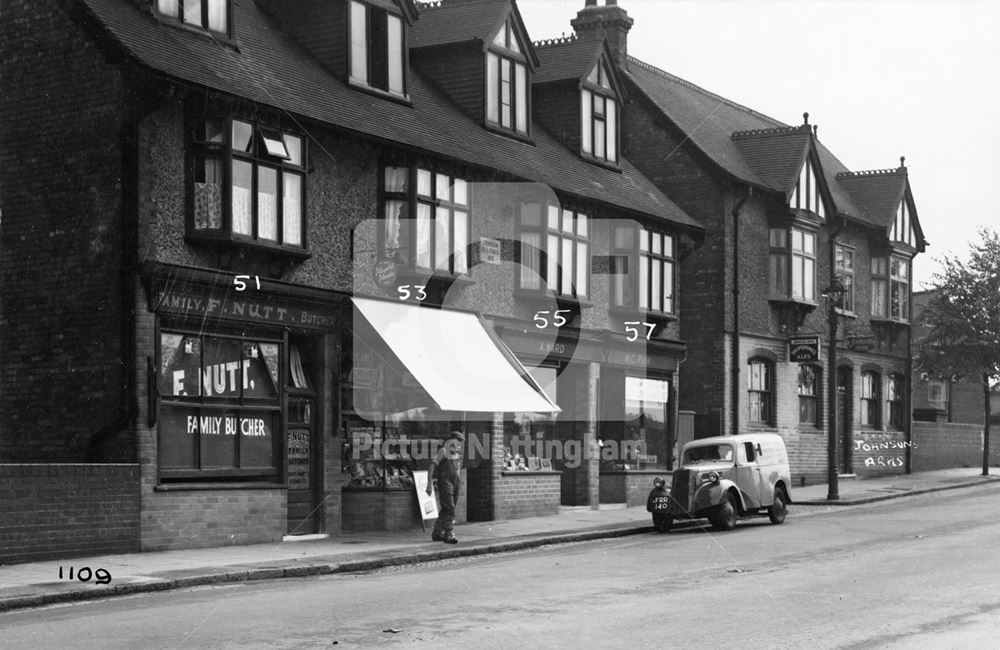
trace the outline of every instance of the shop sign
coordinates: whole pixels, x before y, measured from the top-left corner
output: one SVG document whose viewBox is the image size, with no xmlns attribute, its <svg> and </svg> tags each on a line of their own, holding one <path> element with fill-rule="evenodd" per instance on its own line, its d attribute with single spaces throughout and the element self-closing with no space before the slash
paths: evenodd
<svg viewBox="0 0 1000 650">
<path fill-rule="evenodd" d="M 164 311 L 185 316 L 226 318 L 272 324 L 328 329 L 337 327 L 338 319 L 334 312 L 319 308 L 303 308 L 290 305 L 282 306 L 272 304 L 266 301 L 247 298 L 234 299 L 227 297 L 216 298 L 177 290 L 162 290 L 153 301 L 153 311 Z"/>
<path fill-rule="evenodd" d="M 625 379 L 625 394 L 626 400 L 641 402 L 649 402 L 667 404 L 669 397 L 669 383 L 664 380 L 627 376 Z"/>
<path fill-rule="evenodd" d="M 390 259 L 383 259 L 376 262 L 373 273 L 376 284 L 383 289 L 391 288 L 397 281 L 397 266 L 395 261 Z"/>
<path fill-rule="evenodd" d="M 789 357 L 790 361 L 799 363 L 812 362 L 820 361 L 820 337 L 817 336 L 791 338 L 789 341 Z"/>
<path fill-rule="evenodd" d="M 501 264 L 502 258 L 502 254 L 501 241 L 497 239 L 481 237 L 479 249 L 480 262 L 497 265 Z"/>
<path fill-rule="evenodd" d="M 305 490 L 310 488 L 310 431 L 306 429 L 293 429 L 288 432 L 287 459 L 287 481 L 289 489 Z"/>
</svg>

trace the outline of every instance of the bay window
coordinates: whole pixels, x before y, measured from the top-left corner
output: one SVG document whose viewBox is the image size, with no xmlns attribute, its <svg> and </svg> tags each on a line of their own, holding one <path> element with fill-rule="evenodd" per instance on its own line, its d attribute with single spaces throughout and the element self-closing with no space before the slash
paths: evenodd
<svg viewBox="0 0 1000 650">
<path fill-rule="evenodd" d="M 518 273 L 518 287 L 523 290 L 536 291 L 549 291 L 558 295 L 573 297 L 586 297 L 588 293 L 590 266 L 590 249 L 589 218 L 585 214 L 550 205 L 536 204 L 522 204 L 520 240 L 521 246 Z"/>
<path fill-rule="evenodd" d="M 844 293 L 840 303 L 840 308 L 846 312 L 853 313 L 855 300 L 854 295 L 854 250 L 837 244 L 835 251 L 835 266 L 836 272 L 844 287 Z"/>
<path fill-rule="evenodd" d="M 910 261 L 893 255 L 890 259 L 889 316 L 892 320 L 903 321 L 909 321 L 909 273 Z"/>
<path fill-rule="evenodd" d="M 245 120 L 220 118 L 199 121 L 193 139 L 192 231 L 194 235 L 216 236 L 283 247 L 304 248 L 305 144 L 301 137 Z"/>
<path fill-rule="evenodd" d="M 514 26 L 512 18 L 508 18 L 498 32 L 491 44 L 486 56 L 486 122 L 491 125 L 511 130 L 521 135 L 528 135 L 529 126 L 529 90 L 527 61 Z"/>
<path fill-rule="evenodd" d="M 383 173 L 383 223 L 379 235 L 379 248 L 382 259 L 391 259 L 412 269 L 455 274 L 468 273 L 467 251 L 469 244 L 470 222 L 470 205 L 469 186 L 465 179 L 421 167 L 402 167 L 386 166 Z"/>
<path fill-rule="evenodd" d="M 406 95 L 406 81 L 405 77 L 406 61 L 405 30 L 403 19 L 381 7 L 355 0 L 350 0 L 349 11 L 350 46 L 349 51 L 351 81 L 400 96 Z"/>
<path fill-rule="evenodd" d="M 796 227 L 790 228 L 770 228 L 770 294 L 772 298 L 799 300 L 807 302 L 814 302 L 816 289 L 816 233 Z"/>
</svg>

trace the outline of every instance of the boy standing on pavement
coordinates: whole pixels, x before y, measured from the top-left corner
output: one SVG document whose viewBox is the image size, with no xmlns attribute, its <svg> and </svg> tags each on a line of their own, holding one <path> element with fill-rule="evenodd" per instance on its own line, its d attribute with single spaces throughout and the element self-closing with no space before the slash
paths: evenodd
<svg viewBox="0 0 1000 650">
<path fill-rule="evenodd" d="M 437 475 L 440 506 L 440 512 L 432 533 L 432 540 L 453 544 L 458 542 L 453 533 L 456 506 L 460 487 L 460 474 L 462 463 L 462 454 L 464 442 L 464 433 L 456 430 L 451 432 L 450 436 L 440 450 L 437 456 L 431 463 L 428 473 L 427 495 L 433 494 L 433 477 Z"/>
</svg>

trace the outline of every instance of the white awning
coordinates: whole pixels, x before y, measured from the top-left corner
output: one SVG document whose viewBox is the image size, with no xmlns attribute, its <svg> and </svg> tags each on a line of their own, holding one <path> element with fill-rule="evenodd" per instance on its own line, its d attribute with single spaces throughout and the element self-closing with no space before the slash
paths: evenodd
<svg viewBox="0 0 1000 650">
<path fill-rule="evenodd" d="M 442 410 L 480 412 L 560 412 L 559 408 L 530 377 L 521 363 L 511 354 L 501 351 L 476 314 L 356 297 L 351 300 L 389 347 Z"/>
</svg>

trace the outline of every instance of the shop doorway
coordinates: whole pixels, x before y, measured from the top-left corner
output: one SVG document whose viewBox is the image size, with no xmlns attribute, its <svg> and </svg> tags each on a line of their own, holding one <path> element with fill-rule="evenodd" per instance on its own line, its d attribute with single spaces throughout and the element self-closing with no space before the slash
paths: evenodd
<svg viewBox="0 0 1000 650">
<path fill-rule="evenodd" d="M 316 455 L 315 397 L 308 395 L 290 395 L 288 399 L 288 411 L 286 443 L 286 481 L 288 486 L 287 495 L 287 534 L 298 535 L 315 533 L 318 529 L 318 512 L 315 501 L 315 474 L 314 467 Z"/>
<path fill-rule="evenodd" d="M 851 454 L 852 442 L 851 403 L 853 370 L 849 367 L 842 367 L 837 369 L 837 415 L 839 470 L 840 474 L 848 474 L 852 472 L 852 461 Z"/>
</svg>

